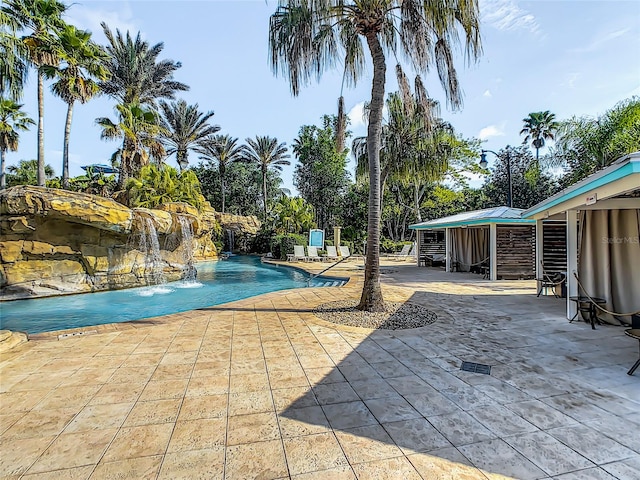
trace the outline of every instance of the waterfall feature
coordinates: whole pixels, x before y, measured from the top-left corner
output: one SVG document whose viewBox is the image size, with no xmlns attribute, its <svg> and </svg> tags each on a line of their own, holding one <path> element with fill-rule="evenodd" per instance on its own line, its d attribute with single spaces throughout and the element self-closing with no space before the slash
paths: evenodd
<svg viewBox="0 0 640 480">
<path fill-rule="evenodd" d="M 178 220 L 181 228 L 183 256 L 183 280 L 185 284 L 196 284 L 197 271 L 194 265 L 194 258 L 193 254 L 194 250 L 194 239 L 192 225 L 188 218 L 184 216 L 178 216 Z"/>
<path fill-rule="evenodd" d="M 142 223 L 142 227 L 140 234 L 138 249 L 145 257 L 144 262 L 144 271 L 145 279 L 148 285 L 153 285 L 157 286 L 166 284 L 163 269 L 163 262 L 160 254 L 160 250 L 157 232 L 153 220 L 148 217 L 141 217 Z"/>
<path fill-rule="evenodd" d="M 235 247 L 234 243 L 235 241 L 235 233 L 232 229 L 227 229 L 226 232 L 227 236 L 227 240 L 228 252 L 231 253 L 234 251 Z"/>
</svg>

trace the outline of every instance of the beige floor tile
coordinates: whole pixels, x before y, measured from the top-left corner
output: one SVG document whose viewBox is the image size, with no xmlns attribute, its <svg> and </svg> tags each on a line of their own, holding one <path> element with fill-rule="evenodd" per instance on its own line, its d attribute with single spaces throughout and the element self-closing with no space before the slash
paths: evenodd
<svg viewBox="0 0 640 480">
<path fill-rule="evenodd" d="M 185 452 L 173 453 L 168 453 L 164 458 L 158 480 L 215 480 L 224 478 L 224 447 L 217 447 L 217 448 L 197 450 Z"/>
<path fill-rule="evenodd" d="M 89 385 L 87 386 L 81 386 L 59 387 L 54 390 L 33 408 L 36 410 L 47 410 L 63 408 L 81 408 L 85 406 L 100 389 L 101 385 Z"/>
<path fill-rule="evenodd" d="M 322 406 L 322 408 L 329 421 L 330 425 L 335 429 L 340 429 L 340 430 L 378 424 L 379 423 L 371 413 L 363 402 L 357 401 L 358 402 L 341 403 Z"/>
<path fill-rule="evenodd" d="M 54 439 L 54 436 L 46 437 L 22 439 L 10 439 L 0 438 L 0 477 L 15 475 L 19 475 L 25 472 L 47 448 Z"/>
<path fill-rule="evenodd" d="M 451 443 L 435 428 L 428 421 L 423 418 L 416 418 L 403 421 L 383 424 L 383 426 L 395 442 L 402 450 L 406 454 L 418 452 L 426 452 L 451 446 Z"/>
<path fill-rule="evenodd" d="M 106 430 L 99 430 L 77 433 L 63 434 L 56 438 L 55 440 L 38 460 L 34 464 L 27 473 L 33 473 L 44 472 L 94 464 L 97 464 L 109 444 L 117 433 L 117 429 L 108 429 Z"/>
<path fill-rule="evenodd" d="M 260 442 L 227 447 L 226 453 L 226 461 L 225 478 L 229 480 L 243 480 L 251 478 L 271 479 L 284 478 L 288 476 L 287 467 L 281 440 L 272 440 L 270 441 Z"/>
<path fill-rule="evenodd" d="M 151 378 L 152 381 L 170 380 L 183 379 L 188 379 L 190 376 L 194 366 L 193 364 L 170 364 L 166 365 L 158 365 L 157 369 L 153 374 Z"/>
<path fill-rule="evenodd" d="M 182 403 L 182 399 L 167 399 L 165 400 L 156 400 L 144 402 L 137 402 L 129 414 L 123 425 L 125 427 L 162 423 L 175 422 L 178 415 L 179 409 Z"/>
<path fill-rule="evenodd" d="M 546 432 L 559 440 L 565 445 L 598 464 L 610 463 L 632 457 L 637 454 L 633 451 L 599 432 L 583 425 L 576 425 L 566 427 L 551 429 Z"/>
<path fill-rule="evenodd" d="M 230 372 L 230 360 L 206 361 L 202 361 L 199 359 L 195 364 L 192 375 L 192 378 L 196 378 L 214 376 L 228 376 Z"/>
<path fill-rule="evenodd" d="M 330 429 L 328 421 L 320 405 L 300 408 L 291 408 L 281 412 L 278 416 L 278 420 L 281 432 L 283 437 L 292 437 L 326 432 Z"/>
<path fill-rule="evenodd" d="M 256 374 L 243 374 L 231 375 L 230 380 L 230 393 L 244 393 L 249 392 L 269 390 L 270 388 L 268 377 L 266 373 L 260 373 Z"/>
<path fill-rule="evenodd" d="M 181 398 L 185 395 L 185 391 L 189 380 L 185 379 L 181 379 L 177 380 L 153 381 L 148 382 L 138 400 L 139 401 L 161 400 L 175 398 Z"/>
<path fill-rule="evenodd" d="M 355 474 L 350 466 L 343 466 L 321 471 L 305 473 L 291 476 L 291 480 L 356 480 Z"/>
<path fill-rule="evenodd" d="M 482 425 L 476 420 L 468 414 L 463 412 L 453 414 L 441 415 L 428 418 L 429 422 L 445 437 L 455 446 L 469 444 L 491 439 L 497 436 Z"/>
<path fill-rule="evenodd" d="M 132 402 L 128 403 L 122 403 L 98 405 L 89 405 L 79 412 L 77 416 L 73 419 L 65 429 L 64 433 L 71 433 L 114 428 L 118 428 L 122 425 L 133 406 Z"/>
<path fill-rule="evenodd" d="M 365 400 L 378 398 L 393 397 L 397 396 L 397 392 L 383 379 L 375 380 L 358 380 L 350 382 L 351 386 L 356 392 L 361 399 Z"/>
<path fill-rule="evenodd" d="M 176 422 L 167 451 L 171 453 L 194 450 L 213 449 L 218 446 L 224 447 L 226 438 L 226 430 L 227 418 L 212 418 Z"/>
<path fill-rule="evenodd" d="M 164 454 L 170 439 L 174 424 L 170 423 L 148 425 L 125 428 L 121 428 L 112 443 L 107 450 L 104 456 L 104 462 L 110 462 L 140 457 Z"/>
<path fill-rule="evenodd" d="M 37 390 L 14 392 L 8 392 L 0 394 L 0 403 L 4 412 L 25 412 L 30 410 L 47 396 L 52 390 L 47 389 L 45 390 Z"/>
<path fill-rule="evenodd" d="M 109 381 L 111 383 L 145 383 L 148 381 L 155 370 L 156 366 L 152 365 L 150 366 L 120 367 L 113 374 Z"/>
<path fill-rule="evenodd" d="M 59 434 L 74 417 L 78 411 L 73 408 L 58 409 L 43 411 L 33 411 L 24 416 L 3 434 L 3 438 L 27 438 L 40 437 Z"/>
<path fill-rule="evenodd" d="M 235 445 L 276 439 L 280 437 L 280 433 L 275 412 L 267 412 L 254 414 L 234 416 L 229 416 L 227 438 L 226 445 Z"/>
<path fill-rule="evenodd" d="M 347 430 L 334 432 L 346 455 L 350 464 L 360 463 L 401 456 L 403 456 L 402 452 L 394 443 L 394 442 L 381 425 L 374 425 Z"/>
<path fill-rule="evenodd" d="M 84 466 L 48 472 L 43 472 L 25 475 L 20 478 L 27 480 L 85 480 L 89 478 L 94 469 L 94 465 L 87 465 L 89 466 Z"/>
<path fill-rule="evenodd" d="M 227 394 L 229 391 L 229 376 L 207 376 L 205 377 L 192 377 L 189 381 L 186 393 L 186 395 L 191 397 L 196 396 L 210 395 Z"/>
<path fill-rule="evenodd" d="M 340 446 L 333 433 L 328 432 L 324 433 L 284 439 L 284 443 L 286 458 L 290 473 L 294 475 L 348 465 L 347 460 Z"/>
<path fill-rule="evenodd" d="M 358 480 L 393 480 L 397 479 L 410 480 L 421 480 L 421 477 L 411 463 L 404 457 L 395 457 L 397 458 L 384 459 L 371 462 L 352 465 Z"/>
<path fill-rule="evenodd" d="M 102 386 L 89 403 L 92 405 L 119 403 L 126 403 L 135 402 L 145 387 L 145 383 L 125 383 L 113 384 L 109 383 Z"/>
<path fill-rule="evenodd" d="M 163 459 L 161 455 L 155 456 L 148 456 L 103 463 L 102 461 L 96 468 L 90 480 L 151 480 L 156 479 Z"/>
<path fill-rule="evenodd" d="M 122 364 L 121 367 L 133 367 L 149 365 L 150 366 L 155 366 L 160 363 L 163 357 L 162 353 L 153 353 L 139 354 L 133 353 Z"/>
<path fill-rule="evenodd" d="M 382 398 L 365 400 L 366 406 L 381 423 L 395 422 L 415 418 L 422 418 L 421 414 L 416 411 L 404 398 L 399 395 Z"/>
<path fill-rule="evenodd" d="M 430 453 L 418 453 L 406 456 L 407 458 L 422 477 L 428 480 L 482 480 L 486 479 L 485 475 L 477 468 L 471 465 L 468 459 L 453 447 L 437 450 Z"/>
<path fill-rule="evenodd" d="M 348 382 L 338 382 L 340 383 L 322 384 L 313 386 L 313 391 L 320 405 L 324 405 L 356 401 L 360 399 L 360 398 Z"/>
<path fill-rule="evenodd" d="M 502 478 L 507 477 L 516 478 L 524 480 L 531 479 L 544 478 L 546 474 L 526 458 L 515 450 L 501 439 L 493 439 L 458 447 L 458 450 L 486 475 L 490 478 Z"/>
<path fill-rule="evenodd" d="M 293 388 L 277 389 L 271 390 L 276 410 L 281 411 L 291 408 L 299 408 L 318 405 L 318 403 L 311 389 L 303 387 L 291 387 Z"/>
<path fill-rule="evenodd" d="M 229 416 L 242 415 L 265 412 L 274 411 L 274 407 L 271 392 L 267 390 L 263 391 L 259 391 L 242 393 L 231 393 L 229 396 Z"/>
<path fill-rule="evenodd" d="M 178 418 L 179 421 L 192 420 L 204 418 L 213 418 L 222 417 L 227 415 L 227 406 L 228 396 L 226 395 L 211 395 L 195 397 L 185 397 Z"/>
<path fill-rule="evenodd" d="M 0 435 L 2 435 L 5 431 L 11 427 L 27 413 L 25 412 L 17 412 L 19 413 L 7 414 L 0 414 Z"/>
</svg>

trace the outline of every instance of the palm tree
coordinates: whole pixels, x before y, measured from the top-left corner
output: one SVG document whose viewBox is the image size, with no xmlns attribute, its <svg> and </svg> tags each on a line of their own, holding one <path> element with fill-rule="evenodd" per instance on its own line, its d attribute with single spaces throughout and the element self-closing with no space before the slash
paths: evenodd
<svg viewBox="0 0 640 480">
<path fill-rule="evenodd" d="M 222 213 L 225 213 L 226 195 L 226 170 L 229 165 L 243 159 L 243 148 L 237 144 L 238 139 L 230 137 L 229 135 L 216 135 L 209 137 L 195 147 L 195 151 L 201 155 L 200 158 L 211 162 L 217 162 L 220 179 L 221 194 L 222 202 Z"/>
<path fill-rule="evenodd" d="M 5 156 L 7 151 L 17 151 L 19 142 L 19 132 L 28 130 L 30 125 L 34 125 L 36 123 L 30 118 L 21 109 L 23 105 L 17 103 L 9 99 L 0 99 L 0 154 L 1 158 L 0 165 L 0 189 L 6 188 L 5 167 Z"/>
<path fill-rule="evenodd" d="M 194 149 L 208 137 L 220 130 L 219 126 L 207 123 L 215 112 L 202 113 L 198 109 L 198 104 L 188 105 L 183 99 L 176 102 L 168 103 L 164 101 L 160 101 L 160 108 L 163 115 L 160 119 L 160 124 L 166 132 L 160 138 L 167 147 L 167 155 L 175 155 L 181 172 L 188 166 L 188 151 Z"/>
<path fill-rule="evenodd" d="M 449 104 L 455 109 L 461 106 L 461 92 L 453 62 L 453 49 L 459 42 L 462 34 L 468 59 L 475 59 L 480 55 L 479 9 L 477 0 L 443 0 L 436 2 L 413 0 L 281 0 L 275 13 L 271 16 L 269 38 L 273 71 L 288 75 L 292 93 L 297 96 L 301 86 L 320 76 L 323 71 L 343 61 L 346 81 L 353 84 L 362 76 L 365 64 L 364 40 L 373 63 L 373 76 L 367 139 L 370 187 L 369 198 L 367 252 L 364 284 L 359 308 L 370 311 L 384 311 L 384 301 L 379 283 L 380 223 L 380 152 L 386 69 L 385 50 L 406 55 L 417 72 L 422 73 L 435 64 Z"/>
<path fill-rule="evenodd" d="M 264 220 L 266 221 L 268 212 L 267 201 L 267 172 L 270 167 L 281 172 L 283 166 L 290 165 L 290 160 L 285 160 L 291 156 L 287 154 L 287 148 L 285 142 L 278 144 L 277 138 L 272 138 L 268 136 L 256 136 L 255 140 L 247 137 L 246 141 L 247 145 L 243 146 L 243 158 L 246 162 L 257 164 L 261 172 L 262 178 Z"/>
<path fill-rule="evenodd" d="M 165 151 L 158 137 L 164 130 L 159 126 L 156 112 L 149 108 L 134 104 L 116 105 L 119 118 L 117 123 L 105 117 L 96 119 L 96 123 L 102 128 L 101 138 L 108 140 L 123 139 L 123 147 L 114 156 L 119 155 L 120 159 L 118 186 L 121 189 L 125 188 L 127 180 L 130 176 L 137 174 L 141 168 L 149 163 L 150 158 L 155 159 L 159 164 L 165 155 Z"/>
<path fill-rule="evenodd" d="M 31 160 L 20 160 L 17 165 L 11 165 L 7 167 L 8 174 L 7 175 L 7 184 L 9 187 L 19 185 L 37 185 L 38 163 L 36 159 Z M 55 174 L 53 169 L 48 163 L 45 167 L 45 173 L 46 179 L 51 179 Z"/>
<path fill-rule="evenodd" d="M 18 100 L 22 97 L 24 84 L 26 83 L 28 71 L 28 65 L 24 60 L 27 56 L 26 47 L 21 38 L 16 35 L 19 27 L 14 18 L 0 10 L 0 55 L 0 96 Z"/>
<path fill-rule="evenodd" d="M 59 62 L 60 50 L 55 33 L 65 26 L 61 16 L 67 9 L 66 5 L 56 0 L 5 0 L 1 11 L 11 19 L 18 29 L 25 29 L 31 31 L 30 35 L 23 37 L 23 41 L 26 47 L 27 61 L 36 67 L 38 75 L 38 144 L 37 149 L 38 171 L 38 185 L 45 186 L 46 177 L 45 172 L 44 143 L 44 89 L 45 67 L 57 66 Z"/>
<path fill-rule="evenodd" d="M 189 90 L 188 86 L 173 79 L 174 72 L 181 67 L 181 63 L 169 59 L 157 60 L 164 47 L 163 43 L 158 43 L 152 46 L 142 40 L 139 31 L 134 40 L 128 31 L 124 37 L 117 28 L 115 36 L 103 21 L 102 26 L 109 43 L 105 48 L 110 57 L 106 65 L 110 73 L 109 80 L 100 83 L 100 87 L 104 93 L 114 98 L 121 104 L 145 104 L 155 107 L 158 99 L 174 99 L 175 92 Z"/>
<path fill-rule="evenodd" d="M 67 105 L 67 111 L 64 134 L 62 173 L 62 185 L 64 189 L 69 189 L 69 142 L 74 104 L 78 101 L 84 104 L 100 92 L 98 84 L 92 79 L 106 80 L 109 74 L 103 64 L 108 57 L 102 48 L 91 41 L 91 32 L 80 30 L 73 26 L 66 25 L 59 36 L 64 66 L 59 69 L 51 68 L 45 69 L 45 73 L 51 77 L 55 76 L 59 79 L 52 85 L 52 92 L 63 100 Z"/>
<path fill-rule="evenodd" d="M 526 135 L 523 141 L 523 145 L 530 141 L 532 145 L 536 151 L 536 160 L 539 160 L 539 149 L 545 145 L 545 140 L 553 140 L 555 137 L 555 133 L 560 124 L 554 120 L 556 115 L 547 110 L 542 112 L 531 112 L 528 117 L 523 119 L 524 125 L 519 135 Z"/>
<path fill-rule="evenodd" d="M 279 233 L 291 233 L 298 234 L 315 227 L 313 207 L 301 197 L 290 197 L 284 194 L 274 206 L 273 213 L 275 217 L 276 229 Z"/>
</svg>

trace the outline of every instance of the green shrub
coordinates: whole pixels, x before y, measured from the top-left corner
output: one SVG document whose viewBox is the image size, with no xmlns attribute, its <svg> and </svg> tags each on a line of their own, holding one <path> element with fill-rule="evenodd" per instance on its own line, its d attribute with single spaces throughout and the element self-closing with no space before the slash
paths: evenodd
<svg viewBox="0 0 640 480">
<path fill-rule="evenodd" d="M 388 253 L 394 253 L 398 252 L 402 250 L 403 246 L 413 243 L 409 241 L 398 242 L 388 239 L 382 239 L 380 245 L 381 252 Z"/>
<path fill-rule="evenodd" d="M 199 209 L 203 207 L 205 200 L 201 193 L 199 181 L 193 171 L 187 170 L 179 174 L 176 169 L 167 165 L 159 166 L 151 164 L 141 168 L 138 178 L 130 178 L 127 182 L 126 189 L 128 193 L 130 207 L 138 207 L 153 208 L 164 203 L 173 202 L 185 202 Z"/>
<path fill-rule="evenodd" d="M 271 251 L 272 239 L 274 234 L 272 229 L 261 229 L 252 239 L 250 247 L 250 252 L 255 253 L 261 254 L 266 253 Z"/>
<path fill-rule="evenodd" d="M 287 260 L 287 254 L 292 254 L 294 251 L 294 245 L 308 245 L 308 240 L 305 235 L 297 234 L 283 234 L 281 235 L 276 235 L 272 237 L 271 247 L 271 251 L 274 257 L 283 260 Z"/>
</svg>

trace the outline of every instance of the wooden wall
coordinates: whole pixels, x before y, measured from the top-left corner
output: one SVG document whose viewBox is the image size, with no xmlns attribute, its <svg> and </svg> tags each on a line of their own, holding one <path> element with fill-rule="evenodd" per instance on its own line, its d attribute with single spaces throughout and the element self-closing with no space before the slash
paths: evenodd
<svg viewBox="0 0 640 480">
<path fill-rule="evenodd" d="M 446 252 L 445 247 L 445 230 L 418 230 L 418 235 L 420 235 L 420 250 L 419 254 L 420 261 L 420 265 L 430 266 L 432 263 L 431 259 L 433 259 L 434 255 L 445 255 Z M 435 263 L 440 264 L 444 264 L 444 260 Z"/>
<path fill-rule="evenodd" d="M 545 274 L 561 273 L 567 274 L 567 255 L 566 220 L 555 221 L 557 220 L 545 220 L 543 223 L 543 263 Z"/>
<path fill-rule="evenodd" d="M 535 278 L 535 226 L 497 225 L 497 279 L 530 279 Z"/>
</svg>

